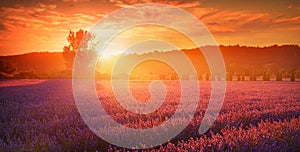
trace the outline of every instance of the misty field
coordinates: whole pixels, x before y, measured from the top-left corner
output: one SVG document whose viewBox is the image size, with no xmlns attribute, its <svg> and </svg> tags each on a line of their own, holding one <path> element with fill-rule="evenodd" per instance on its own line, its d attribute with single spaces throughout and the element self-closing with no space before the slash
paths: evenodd
<svg viewBox="0 0 300 152">
<path fill-rule="evenodd" d="M 227 86 L 225 100 L 220 114 L 209 131 L 202 135 L 198 135 L 198 129 L 208 104 L 211 89 L 209 81 L 200 81 L 200 100 L 195 114 L 186 129 L 169 142 L 157 147 L 145 151 L 300 151 L 300 82 L 278 81 L 238 81 L 227 82 Z M 74 101 L 72 91 L 72 80 L 33 80 L 0 80 L 0 151 L 113 151 L 126 151 L 129 149 L 123 149 L 107 143 L 90 131 L 81 118 Z M 175 112 L 179 101 L 180 93 L 180 81 L 165 81 L 164 83 L 167 90 L 166 99 L 160 108 L 151 114 L 137 114 L 129 112 L 118 104 L 115 99 L 112 92 L 108 81 L 96 81 L 97 92 L 103 106 L 112 119 L 128 127 L 144 129 L 160 125 L 167 121 Z M 149 81 L 132 81 L 130 84 L 133 97 L 141 102 L 147 101 L 150 97 L 148 89 Z M 179 118 L 174 124 L 181 122 Z"/>
</svg>

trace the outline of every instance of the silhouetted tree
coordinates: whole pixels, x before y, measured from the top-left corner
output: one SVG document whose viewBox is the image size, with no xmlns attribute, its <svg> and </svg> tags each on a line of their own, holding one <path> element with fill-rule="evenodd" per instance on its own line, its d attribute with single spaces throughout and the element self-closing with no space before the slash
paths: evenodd
<svg viewBox="0 0 300 152">
<path fill-rule="evenodd" d="M 254 72 L 252 72 L 251 71 L 249 80 L 252 81 L 256 81 L 257 80 L 256 73 Z"/>
<path fill-rule="evenodd" d="M 9 63 L 4 62 L 0 60 L 0 71 L 8 74 L 11 74 L 16 71 L 16 68 L 14 67 Z"/>
<path fill-rule="evenodd" d="M 4 62 L 0 60 L 0 78 L 5 78 L 10 76 L 8 75 L 12 75 L 16 70 L 16 68 L 9 63 Z"/>
<path fill-rule="evenodd" d="M 263 75 L 263 81 L 266 81 L 266 72 L 264 70 Z"/>
<path fill-rule="evenodd" d="M 13 76 L 16 78 L 21 79 L 32 79 L 37 78 L 39 77 L 35 74 L 34 73 L 33 71 L 26 71 L 28 72 L 25 71 L 23 72 L 21 72 Z"/>
<path fill-rule="evenodd" d="M 264 71 L 263 74 L 263 81 L 270 81 L 270 77 L 268 72 Z"/>
<path fill-rule="evenodd" d="M 295 81 L 295 72 L 291 72 L 291 77 L 290 81 L 293 81 L 291 82 Z"/>
<path fill-rule="evenodd" d="M 245 75 L 242 71 L 241 81 L 245 81 Z"/>
<path fill-rule="evenodd" d="M 62 55 L 65 61 L 66 70 L 68 70 L 72 69 L 74 58 L 82 40 L 87 33 L 87 31 L 84 31 L 81 29 L 75 33 L 73 31 L 69 31 L 69 33 L 67 37 L 66 37 L 68 41 L 69 45 L 68 46 L 64 46 Z"/>
<path fill-rule="evenodd" d="M 72 69 L 74 58 L 76 54 L 76 52 L 70 49 L 70 46 L 64 46 L 63 51 L 63 58 L 65 62 L 65 66 L 67 70 Z"/>
<path fill-rule="evenodd" d="M 278 72 L 276 76 L 276 81 L 282 81 L 282 72 Z"/>
<path fill-rule="evenodd" d="M 237 81 L 241 81 L 241 77 L 240 73 L 237 73 Z"/>
<path fill-rule="evenodd" d="M 226 75 L 227 82 L 228 81 L 232 81 L 233 78 L 231 73 L 229 71 Z"/>
</svg>

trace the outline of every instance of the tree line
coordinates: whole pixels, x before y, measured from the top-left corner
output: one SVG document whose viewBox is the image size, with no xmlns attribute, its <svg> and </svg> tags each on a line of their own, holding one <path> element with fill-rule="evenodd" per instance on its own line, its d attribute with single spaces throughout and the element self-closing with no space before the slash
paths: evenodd
<svg viewBox="0 0 300 152">
<path fill-rule="evenodd" d="M 226 79 L 228 81 L 247 81 L 245 80 L 254 81 L 261 80 L 265 81 L 269 81 L 273 79 L 277 81 L 281 81 L 287 78 L 291 81 L 295 81 L 300 75 L 300 69 L 298 68 L 291 69 L 291 67 L 285 66 L 285 68 L 278 69 L 277 65 L 277 69 L 270 71 L 270 69 L 262 71 L 261 69 L 255 71 L 255 67 L 246 69 L 243 73 L 241 68 L 236 68 L 236 63 L 229 62 L 226 67 L 228 72 L 227 71 L 226 77 L 221 77 L 217 74 L 212 75 L 208 72 L 204 72 L 202 71 L 197 73 L 197 76 L 191 75 L 187 73 L 175 74 L 177 73 L 161 73 L 157 74 L 149 73 L 145 73 L 146 77 L 131 76 L 128 78 L 133 79 L 151 79 L 172 80 L 185 79 L 210 80 L 222 80 Z M 79 46 L 87 47 L 87 44 L 81 44 L 82 40 L 85 38 L 89 39 L 93 38 L 93 35 L 86 31 L 81 29 L 77 31 L 69 31 L 69 32 L 66 38 L 68 42 L 68 45 L 64 46 L 62 50 L 62 55 L 64 62 L 65 66 L 65 70 L 52 75 L 46 76 L 41 76 L 33 71 L 18 71 L 17 67 L 14 64 L 0 60 L 0 78 L 54 78 L 52 77 L 61 78 L 71 78 L 71 74 L 72 68 L 76 54 L 78 54 L 78 50 Z M 235 52 L 231 50 L 237 50 L 241 48 L 245 49 L 245 47 L 235 46 L 230 46 L 227 48 L 224 46 L 220 46 L 221 49 L 226 49 L 230 48 L 228 57 L 230 55 L 236 56 Z M 96 73 L 96 78 L 101 79 L 110 79 L 111 76 L 107 73 L 101 73 Z M 274 45 L 267 49 L 276 49 L 280 46 Z M 127 77 L 121 74 L 115 78 L 122 78 Z M 250 47 L 246 49 L 259 49 Z M 243 54 L 248 53 L 243 50 Z M 290 46 L 291 49 L 296 46 Z M 295 53 L 299 53 L 299 49 L 298 51 Z M 243 66 L 242 64 L 238 66 Z"/>
</svg>

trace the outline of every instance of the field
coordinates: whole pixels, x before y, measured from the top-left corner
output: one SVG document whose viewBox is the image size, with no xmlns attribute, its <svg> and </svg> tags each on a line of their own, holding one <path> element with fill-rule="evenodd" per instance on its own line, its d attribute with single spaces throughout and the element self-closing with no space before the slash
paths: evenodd
<svg viewBox="0 0 300 152">
<path fill-rule="evenodd" d="M 198 135 L 198 129 L 208 103 L 210 95 L 210 82 L 204 81 L 200 81 L 200 99 L 196 112 L 186 129 L 169 142 L 152 149 L 147 149 L 144 151 L 258 151 L 300 151 L 300 83 L 284 81 L 280 82 L 272 81 L 265 82 L 261 81 L 228 82 L 226 91 L 225 100 L 220 114 L 209 131 L 202 135 Z M 110 144 L 95 135 L 85 124 L 81 118 L 74 101 L 72 91 L 72 80 L 27 80 L 6 80 L 0 81 L 0 151 L 113 151 L 124 151 L 128 150 Z M 160 125 L 169 120 L 176 110 L 181 92 L 179 81 L 167 81 L 165 84 L 167 91 L 165 101 L 157 111 L 146 115 L 130 113 L 116 103 L 107 81 L 99 81 L 96 83 L 98 96 L 106 111 L 114 120 L 128 127 L 145 129 Z M 132 81 L 130 84 L 132 93 L 134 98 L 142 102 L 147 101 L 150 97 L 147 88 L 150 82 L 144 81 Z"/>
</svg>

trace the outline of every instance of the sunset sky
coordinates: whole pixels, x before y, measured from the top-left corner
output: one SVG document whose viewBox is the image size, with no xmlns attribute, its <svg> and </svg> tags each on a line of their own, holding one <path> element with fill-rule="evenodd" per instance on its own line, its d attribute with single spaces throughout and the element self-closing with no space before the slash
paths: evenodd
<svg viewBox="0 0 300 152">
<path fill-rule="evenodd" d="M 200 0 L 196 1 L 190 0 L 185 1 L 181 0 L 166 1 L 160 0 L 131 0 L 131 2 L 119 0 L 38 0 L 0 0 L 0 7 L 1 12 L 0 17 L 0 55 L 7 55 L 20 54 L 30 52 L 43 52 L 41 51 L 55 52 L 62 51 L 63 46 L 67 44 L 66 36 L 69 30 L 75 31 L 79 29 L 89 30 L 94 24 L 104 16 L 123 7 L 127 7 L 133 4 L 145 2 L 150 2 L 168 4 L 182 8 L 191 13 L 204 23 L 214 36 L 218 44 L 229 45 L 266 46 L 276 44 L 295 44 L 300 45 L 300 1 L 294 0 L 272 0 L 235 1 L 231 0 L 224 1 L 212 0 Z"/>
</svg>

